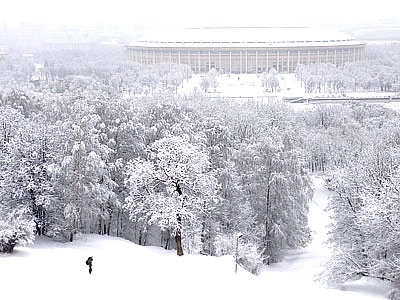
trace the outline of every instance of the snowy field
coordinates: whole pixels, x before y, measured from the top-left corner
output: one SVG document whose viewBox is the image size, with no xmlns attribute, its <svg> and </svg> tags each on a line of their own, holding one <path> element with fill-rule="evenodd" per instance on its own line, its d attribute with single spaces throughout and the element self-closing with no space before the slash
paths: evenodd
<svg viewBox="0 0 400 300">
<path fill-rule="evenodd" d="M 299 82 L 295 79 L 295 74 L 282 74 L 278 75 L 280 82 L 280 92 L 267 92 L 262 86 L 262 75 L 250 74 L 225 74 L 217 77 L 218 86 L 215 88 L 210 88 L 206 95 L 211 97 L 254 98 L 262 98 L 293 97 L 299 97 L 304 96 L 305 93 Z M 205 75 L 194 74 L 188 82 L 184 82 L 182 87 L 179 92 L 182 94 L 190 94 L 195 88 L 201 90 L 200 85 L 201 77 Z"/>
<path fill-rule="evenodd" d="M 331 97 L 342 97 L 342 94 L 312 93 L 305 93 L 304 89 L 296 78 L 294 73 L 288 74 L 279 74 L 279 91 L 275 92 L 267 92 L 262 86 L 262 75 L 250 74 L 225 74 L 217 77 L 218 86 L 214 89 L 210 88 L 206 95 L 210 97 L 221 97 L 231 99 L 240 102 L 251 100 L 267 101 L 271 99 L 298 98 Z M 194 89 L 201 90 L 200 85 L 201 77 L 205 75 L 198 74 L 194 74 L 188 82 L 184 81 L 183 86 L 179 90 L 180 95 L 190 95 Z M 388 92 L 347 92 L 346 96 L 350 98 L 367 97 L 375 98 L 384 97 L 398 97 L 398 93 Z M 393 101 L 391 102 L 383 102 L 378 100 L 375 102 L 395 110 L 400 111 L 400 102 Z M 311 105 L 322 104 L 318 102 L 313 103 L 289 103 L 295 109 L 303 109 Z M 324 101 L 328 104 L 334 104 L 335 100 L 330 101 Z M 368 103 L 375 103 L 373 100 Z M 336 103 L 342 103 L 340 100 Z"/>
<path fill-rule="evenodd" d="M 361 280 L 348 283 L 337 289 L 326 289 L 315 281 L 315 275 L 319 273 L 330 252 L 325 242 L 329 217 L 324 209 L 327 203 L 328 193 L 324 188 L 322 179 L 317 176 L 314 180 L 316 190 L 309 214 L 309 222 L 313 235 L 313 241 L 307 248 L 289 253 L 284 261 L 267 268 L 257 277 L 240 268 L 235 275 L 235 266 L 233 257 L 209 257 L 198 255 L 185 255 L 179 258 L 174 251 L 168 251 L 155 247 L 142 247 L 121 239 L 94 235 L 82 235 L 74 243 L 61 243 L 42 238 L 37 240 L 35 246 L 17 247 L 13 254 L 0 254 L 0 299 L 30 299 L 34 300 L 75 299 L 163 299 L 268 299 L 343 300 L 362 300 L 385 299 L 388 287 L 379 281 L 371 280 Z M 88 256 L 94 256 L 93 272 L 90 276 L 85 261 Z"/>
</svg>

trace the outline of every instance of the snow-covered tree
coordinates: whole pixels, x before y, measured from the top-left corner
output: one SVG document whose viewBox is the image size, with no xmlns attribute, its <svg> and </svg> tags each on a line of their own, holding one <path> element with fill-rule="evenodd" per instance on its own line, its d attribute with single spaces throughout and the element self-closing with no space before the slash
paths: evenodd
<svg viewBox="0 0 400 300">
<path fill-rule="evenodd" d="M 23 210 L 18 210 L 18 209 L 10 211 L 8 209 L 5 211 L 3 210 L 3 206 L 0 202 L 0 214 L 1 212 L 0 221 L 0 252 L 9 253 L 13 252 L 15 246 L 18 245 L 24 246 L 28 244 L 33 244 L 34 238 L 34 223 L 27 215 Z"/>
<path fill-rule="evenodd" d="M 218 188 L 216 179 L 209 169 L 209 160 L 207 154 L 197 146 L 190 143 L 189 138 L 172 136 L 155 141 L 149 148 L 149 155 L 148 160 L 136 159 L 129 162 L 126 173 L 127 177 L 126 183 L 129 189 L 129 195 L 126 199 L 125 207 L 129 212 L 132 220 L 140 219 L 151 224 L 156 223 L 163 231 L 170 230 L 175 239 L 178 255 L 183 255 L 182 238 L 189 231 L 197 230 L 201 235 L 201 222 L 203 214 L 209 214 L 217 199 L 216 194 Z"/>
<path fill-rule="evenodd" d="M 68 239 L 72 241 L 75 233 L 82 230 L 84 232 L 92 232 L 99 227 L 98 220 L 103 218 L 103 214 L 107 214 L 106 206 L 108 201 L 113 201 L 114 197 L 114 183 L 110 177 L 110 171 L 107 160 L 111 152 L 110 148 L 100 140 L 100 128 L 103 126 L 100 118 L 95 112 L 93 105 L 90 105 L 90 98 L 88 99 L 78 97 L 69 99 L 70 118 L 66 120 L 58 122 L 59 142 L 59 150 L 60 160 L 59 165 L 55 166 L 54 171 L 56 178 L 56 188 L 63 207 L 63 213 L 65 222 L 62 226 L 64 232 L 68 235 Z"/>
<path fill-rule="evenodd" d="M 212 89 L 216 89 L 218 85 L 217 78 L 218 73 L 215 69 L 211 69 L 210 71 L 201 78 L 200 85 L 201 89 L 205 92 L 207 92 L 210 88 Z"/>
<path fill-rule="evenodd" d="M 195 114 L 188 108 L 183 105 L 180 102 L 170 98 L 166 95 L 161 94 L 151 99 L 145 99 L 144 101 L 143 108 L 138 108 L 137 113 L 139 116 L 138 123 L 143 125 L 143 144 L 148 145 L 159 139 L 173 135 L 187 135 L 195 138 L 194 133 Z"/>
<path fill-rule="evenodd" d="M 26 229 L 26 233 L 32 230 L 31 224 L 35 224 L 35 232 L 40 235 L 45 233 L 48 223 L 46 212 L 52 196 L 51 182 L 47 173 L 47 170 L 49 154 L 48 150 L 46 128 L 42 123 L 30 121 L 22 117 L 20 113 L 8 107 L 2 107 L 2 127 L 3 131 L 0 152 L 0 203 L 2 214 L 2 220 L 5 222 L 10 222 L 8 229 L 13 229 L 21 231 Z M 21 235 L 21 242 L 24 238 Z M 27 236 L 29 240 L 32 238 Z"/>
<path fill-rule="evenodd" d="M 323 280 L 330 285 L 337 285 L 356 278 L 365 277 L 371 277 L 389 281 L 394 281 L 400 277 L 399 269 L 395 266 L 398 261 L 399 236 L 398 217 L 400 211 L 399 203 L 400 171 L 400 160 L 398 149 L 389 147 L 383 143 L 376 141 L 374 145 L 368 145 L 356 159 L 336 171 L 329 177 L 328 186 L 333 192 L 332 200 L 330 206 L 334 222 L 332 227 L 330 239 L 334 247 L 334 254 L 327 266 L 327 270 L 323 274 Z"/>
<path fill-rule="evenodd" d="M 242 141 L 238 146 L 238 152 L 235 156 L 236 167 L 241 178 L 241 185 L 247 198 L 256 214 L 256 224 L 260 227 L 259 234 L 259 245 L 264 249 L 264 256 L 267 262 L 274 262 L 280 259 L 285 249 L 292 249 L 305 246 L 309 240 L 310 236 L 307 223 L 308 204 L 311 198 L 311 189 L 307 174 L 304 169 L 302 153 L 299 149 L 302 143 L 294 124 L 295 120 L 289 117 L 288 108 L 279 103 L 270 103 L 260 109 L 255 109 L 247 116 L 243 118 L 241 126 L 236 128 L 242 138 L 236 139 Z"/>
<path fill-rule="evenodd" d="M 4 151 L 4 148 L 9 141 L 15 136 L 19 128 L 23 123 L 25 121 L 23 115 L 17 110 L 8 106 L 1 106 L 0 109 L 0 151 Z"/>
<path fill-rule="evenodd" d="M 35 232 L 39 235 L 45 234 L 48 229 L 49 222 L 47 214 L 47 210 L 51 205 L 54 193 L 50 176 L 48 172 L 48 167 L 53 163 L 51 150 L 49 133 L 45 125 L 34 122 L 27 122 L 19 128 L 18 135 L 11 139 L 7 146 L 7 154 L 3 156 L 2 163 L 0 180 L 2 188 L 0 190 L 0 197 L 14 208 L 23 207 L 30 213 L 36 225 Z"/>
<path fill-rule="evenodd" d="M 279 87 L 279 81 L 278 74 L 276 70 L 272 68 L 268 72 L 264 72 L 263 74 L 262 81 L 262 86 L 268 91 L 276 92 Z"/>
<path fill-rule="evenodd" d="M 99 233 L 121 236 L 132 239 L 135 234 L 126 229 L 131 224 L 125 211 L 122 207 L 123 202 L 127 194 L 126 188 L 124 182 L 125 178 L 123 170 L 127 162 L 133 158 L 144 155 L 144 142 L 143 133 L 144 127 L 140 119 L 146 114 L 141 112 L 145 109 L 140 105 L 133 107 L 130 100 L 122 99 L 111 99 L 107 97 L 96 100 L 96 113 L 101 119 L 104 126 L 101 126 L 99 134 L 100 142 L 106 145 L 110 150 L 107 161 L 110 169 L 110 177 L 115 184 L 114 192 L 116 197 L 109 200 L 103 210 L 107 211 L 100 220 L 101 225 Z M 138 242 L 137 238 L 132 240 Z M 125 231 L 121 230 L 124 226 Z"/>
</svg>

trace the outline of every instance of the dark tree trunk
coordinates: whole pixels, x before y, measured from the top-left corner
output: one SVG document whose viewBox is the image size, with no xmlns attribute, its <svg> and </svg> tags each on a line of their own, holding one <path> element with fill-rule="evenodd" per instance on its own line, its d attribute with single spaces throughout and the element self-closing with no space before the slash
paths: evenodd
<svg viewBox="0 0 400 300">
<path fill-rule="evenodd" d="M 143 240 L 143 234 L 141 228 L 139 231 L 139 235 L 138 244 L 140 245 L 144 245 Z"/>
<path fill-rule="evenodd" d="M 268 186 L 266 198 L 266 211 L 265 230 L 264 245 L 265 249 L 264 250 L 264 254 L 266 258 L 264 259 L 264 263 L 268 265 L 270 264 L 270 259 L 272 252 L 272 238 L 270 234 L 271 210 L 271 200 L 270 191 L 271 187 L 269 186 Z"/>
<path fill-rule="evenodd" d="M 116 227 L 116 236 L 119 237 L 121 236 L 121 233 L 123 228 L 122 223 L 123 225 L 122 216 L 123 215 L 120 209 L 119 208 L 117 212 Z"/>
<path fill-rule="evenodd" d="M 177 254 L 178 256 L 182 256 L 184 255 L 182 245 L 182 236 L 181 232 L 182 224 L 182 219 L 180 214 L 179 213 L 176 215 L 177 219 L 178 228 L 176 229 L 175 238 L 177 250 Z M 176 190 L 180 196 L 183 194 L 182 190 L 178 181 L 177 183 L 176 181 Z M 185 203 L 182 203 L 182 207 L 184 204 Z"/>
<path fill-rule="evenodd" d="M 165 244 L 164 247 L 165 250 L 169 250 L 170 248 L 170 235 L 168 235 L 165 239 L 163 236 L 163 240 Z"/>
<path fill-rule="evenodd" d="M 177 216 L 178 227 L 175 234 L 175 238 L 177 250 L 177 254 L 178 256 L 182 256 L 184 255 L 182 246 L 182 242 L 181 227 L 182 219 L 181 221 L 181 217 L 178 213 Z"/>
<path fill-rule="evenodd" d="M 74 235 L 72 230 L 70 233 L 69 241 L 72 242 L 73 242 L 74 239 Z"/>
</svg>

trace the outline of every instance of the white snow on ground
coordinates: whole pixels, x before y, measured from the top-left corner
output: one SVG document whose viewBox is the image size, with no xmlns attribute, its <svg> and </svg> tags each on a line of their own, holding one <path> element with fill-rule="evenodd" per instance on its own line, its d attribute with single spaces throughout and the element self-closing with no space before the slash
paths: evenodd
<svg viewBox="0 0 400 300">
<path fill-rule="evenodd" d="M 260 275 L 260 280 L 264 282 L 270 286 L 269 291 L 274 295 L 280 295 L 280 299 L 295 299 L 354 300 L 388 299 L 386 297 L 389 286 L 377 280 L 365 279 L 345 284 L 337 289 L 323 287 L 317 280 L 317 276 L 323 269 L 323 265 L 329 258 L 331 250 L 327 242 L 330 219 L 329 215 L 326 209 L 328 202 L 329 193 L 324 186 L 324 182 L 322 177 L 314 177 L 315 192 L 313 200 L 310 206 L 309 217 L 309 225 L 312 232 L 312 243 L 304 249 L 291 252 L 283 261 L 268 268 L 264 273 Z"/>
<path fill-rule="evenodd" d="M 323 100 L 327 104 L 344 103 L 340 101 L 335 102 L 335 98 L 341 98 L 344 96 L 340 93 L 306 93 L 304 88 L 296 78 L 294 73 L 289 74 L 278 74 L 279 84 L 279 90 L 275 92 L 267 91 L 262 86 L 262 74 L 225 74 L 217 76 L 218 86 L 214 89 L 210 88 L 206 94 L 207 96 L 216 98 L 218 97 L 231 99 L 237 101 L 243 101 L 254 100 L 267 101 L 271 99 L 285 99 L 289 102 L 289 98 L 300 98 L 311 99 L 316 97 L 329 98 L 333 100 Z M 380 100 L 381 97 L 398 97 L 399 93 L 387 92 L 347 92 L 346 97 L 356 100 L 360 97 L 377 98 L 376 102 L 395 110 L 400 110 L 400 102 L 394 101 L 389 102 Z M 205 74 L 194 74 L 189 81 L 184 81 L 183 86 L 179 90 L 179 94 L 184 95 L 190 95 L 194 89 L 201 91 L 200 84 L 201 78 Z M 309 103 L 291 103 L 290 105 L 295 109 L 303 109 L 309 105 Z M 369 103 L 375 103 L 371 99 Z M 321 104 L 321 102 L 317 102 L 313 104 Z"/>
<path fill-rule="evenodd" d="M 280 93 L 276 92 L 267 91 L 262 86 L 262 74 L 224 74 L 217 76 L 218 87 L 214 88 L 210 88 L 206 95 L 212 97 L 245 98 L 270 97 L 284 96 L 293 94 L 293 92 L 297 93 L 296 96 L 301 96 L 304 94 L 303 89 L 292 89 L 292 87 L 300 86 L 295 78 L 295 74 L 289 74 L 279 75 L 281 88 Z M 200 84 L 201 78 L 205 74 L 194 74 L 188 82 L 184 81 L 183 86 L 178 93 L 183 94 L 190 94 L 195 88 L 201 91 Z"/>
<path fill-rule="evenodd" d="M 387 286 L 376 280 L 361 280 L 346 284 L 338 289 L 326 289 L 313 279 L 315 275 L 320 272 L 322 263 L 328 259 L 330 250 L 325 243 L 329 221 L 329 217 L 325 209 L 329 194 L 323 186 L 322 177 L 314 177 L 315 195 L 310 207 L 309 220 L 313 241 L 307 248 L 289 253 L 283 261 L 267 268 L 257 277 L 240 268 L 236 275 L 234 260 L 231 256 L 219 257 L 211 257 L 187 254 L 182 257 L 176 256 L 175 251 L 166 251 L 161 248 L 139 246 L 122 239 L 92 235 L 82 235 L 74 243 L 58 243 L 45 238 L 39 238 L 34 246 L 24 247 L 17 247 L 13 254 L 0 254 L 0 299 L 58 300 L 63 299 L 163 299 L 266 299 L 347 300 L 369 300 L 386 299 Z M 90 276 L 85 261 L 87 257 L 94 255 L 93 272 Z"/>
</svg>

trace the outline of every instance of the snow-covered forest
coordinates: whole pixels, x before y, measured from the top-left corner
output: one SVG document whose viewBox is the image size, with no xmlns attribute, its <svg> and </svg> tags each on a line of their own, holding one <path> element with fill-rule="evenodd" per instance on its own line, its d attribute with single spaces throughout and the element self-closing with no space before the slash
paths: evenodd
<svg viewBox="0 0 400 300">
<path fill-rule="evenodd" d="M 311 236 L 307 223 L 309 204 L 313 194 L 310 176 L 315 173 L 322 173 L 332 194 L 329 208 L 333 219 L 330 235 L 334 255 L 320 279 L 329 285 L 335 285 L 361 277 L 372 277 L 393 283 L 392 299 L 400 299 L 399 239 L 400 139 L 400 117 L 397 112 L 381 105 L 352 102 L 334 105 L 310 105 L 298 110 L 279 100 L 263 102 L 249 101 L 240 103 L 221 98 L 210 98 L 202 90 L 211 85 L 203 80 L 202 87 L 182 96 L 177 91 L 188 84 L 192 74 L 186 65 L 159 65 L 146 67 L 127 62 L 123 48 L 98 46 L 80 49 L 41 49 L 29 56 L 17 51 L 8 55 L 0 64 L 0 252 L 12 252 L 15 245 L 32 243 L 36 236 L 44 235 L 59 240 L 74 241 L 76 235 L 91 233 L 121 237 L 142 245 L 152 245 L 176 250 L 178 255 L 193 253 L 215 256 L 235 254 L 235 245 L 239 237 L 242 249 L 238 263 L 256 275 L 262 266 L 280 261 L 288 250 L 304 247 L 310 242 Z M 399 46 L 381 46 L 370 50 L 368 61 L 348 65 L 341 69 L 331 66 L 301 67 L 297 74 L 307 90 L 346 92 L 359 89 L 398 92 Z M 264 84 L 276 88 L 275 72 L 264 73 Z M 218 74 L 213 74 L 213 82 L 218 80 Z"/>
<path fill-rule="evenodd" d="M 400 92 L 400 75 L 399 66 L 400 62 L 398 58 L 400 44 L 396 43 L 378 44 L 367 45 L 366 60 L 348 64 L 338 67 L 332 64 L 323 64 L 303 66 L 299 67 L 296 72 L 297 77 L 308 93 L 315 92 L 328 94 L 335 93 L 341 93 L 361 91 L 373 92 L 377 91 L 392 92 Z"/>
</svg>

